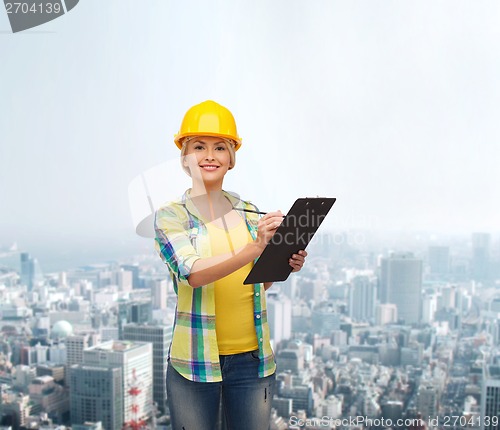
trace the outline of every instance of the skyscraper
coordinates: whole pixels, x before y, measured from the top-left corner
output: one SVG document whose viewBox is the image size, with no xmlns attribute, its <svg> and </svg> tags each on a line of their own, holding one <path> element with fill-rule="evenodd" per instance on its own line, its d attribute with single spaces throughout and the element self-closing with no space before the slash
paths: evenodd
<svg viewBox="0 0 500 430">
<path fill-rule="evenodd" d="M 168 285 L 168 281 L 164 279 L 160 280 L 151 280 L 150 283 L 151 293 L 151 297 L 152 305 L 153 309 L 166 309 L 167 307 Z"/>
<path fill-rule="evenodd" d="M 98 343 L 99 339 L 99 335 L 92 333 L 85 333 L 81 334 L 72 335 L 68 336 L 65 340 L 66 350 L 66 364 L 67 374 L 69 374 L 69 369 L 74 365 L 83 363 L 83 350 Z M 67 377 L 66 380 L 66 384 L 70 386 L 71 378 Z"/>
<path fill-rule="evenodd" d="M 140 273 L 140 269 L 138 264 L 123 264 L 122 263 L 121 268 L 132 273 L 132 288 L 135 289 L 141 288 L 139 275 Z"/>
<path fill-rule="evenodd" d="M 418 259 L 411 253 L 396 253 L 387 258 L 381 259 L 380 276 L 380 302 L 383 304 L 392 303 L 397 306 L 398 316 L 405 324 L 410 324 L 419 323 L 421 319 L 422 285 L 422 260 Z"/>
<path fill-rule="evenodd" d="M 474 280 L 482 281 L 487 280 L 489 276 L 490 254 L 490 246 L 491 236 L 487 233 L 473 233 L 472 238 L 472 249 L 471 274 Z"/>
<path fill-rule="evenodd" d="M 269 294 L 267 301 L 268 319 L 270 330 L 271 338 L 276 346 L 283 340 L 291 339 L 292 319 L 292 309 L 291 300 L 287 297 L 283 295 L 279 296 L 275 294 Z"/>
<path fill-rule="evenodd" d="M 20 254 L 21 264 L 21 283 L 27 286 L 28 291 L 32 291 L 34 286 L 35 278 L 35 271 L 36 259 L 32 258 L 29 253 L 24 252 Z"/>
<path fill-rule="evenodd" d="M 436 387 L 431 384 L 426 384 L 425 382 L 420 385 L 418 390 L 417 401 L 417 410 L 425 421 L 438 415 L 438 401 L 439 395 Z"/>
<path fill-rule="evenodd" d="M 152 304 L 150 300 L 146 301 L 123 301 L 119 303 L 118 310 L 118 328 L 119 338 L 123 340 L 123 326 L 129 323 L 144 324 L 152 323 Z"/>
<path fill-rule="evenodd" d="M 153 354 L 153 399 L 156 403 L 159 410 L 164 413 L 166 412 L 167 403 L 166 384 L 167 361 L 168 351 L 172 336 L 172 326 L 156 326 L 140 324 L 128 324 L 124 326 L 123 336 L 124 340 L 144 342 L 148 342 L 152 344 Z"/>
<path fill-rule="evenodd" d="M 122 371 L 122 384 L 124 401 L 123 406 L 123 411 L 124 421 L 127 422 L 131 420 L 133 415 L 132 410 L 132 404 L 138 407 L 138 417 L 146 419 L 152 417 L 153 407 L 152 391 L 153 377 L 152 363 L 153 352 L 152 343 L 145 343 L 126 341 L 116 341 L 112 340 L 84 350 L 83 357 L 83 364 L 89 366 L 108 368 L 120 367 Z M 140 394 L 134 397 L 129 392 L 131 385 L 137 376 L 140 386 L 136 387 L 140 390 Z"/>
<path fill-rule="evenodd" d="M 121 367 L 99 367 L 76 364 L 71 366 L 69 374 L 70 382 L 70 402 L 71 420 L 72 424 L 83 424 L 89 421 L 101 421 L 105 429 L 114 430 L 121 430 L 124 420 L 124 410 L 123 406 L 124 394 L 123 373 Z"/>
<path fill-rule="evenodd" d="M 481 400 L 481 417 L 483 417 L 483 421 L 481 423 L 481 430 L 487 430 L 500 429 L 500 424 L 495 425 L 491 422 L 484 420 L 485 417 L 494 417 L 496 418 L 500 416 L 500 366 L 486 364 L 483 369 L 482 389 Z"/>
<path fill-rule="evenodd" d="M 348 297 L 349 297 L 349 316 L 353 319 L 359 321 L 368 321 L 374 318 L 375 314 L 376 296 L 376 278 L 362 275 L 357 275 L 351 281 Z"/>
</svg>

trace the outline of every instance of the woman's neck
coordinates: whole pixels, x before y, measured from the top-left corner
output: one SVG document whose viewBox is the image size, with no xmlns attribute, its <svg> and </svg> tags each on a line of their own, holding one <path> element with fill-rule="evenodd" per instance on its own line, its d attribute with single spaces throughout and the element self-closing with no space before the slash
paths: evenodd
<svg viewBox="0 0 500 430">
<path fill-rule="evenodd" d="M 194 187 L 190 191 L 189 196 L 199 212 L 205 219 L 212 221 L 225 215 L 232 210 L 232 206 L 229 200 L 225 196 L 221 188 L 217 189 L 207 190 L 198 188 Z"/>
<path fill-rule="evenodd" d="M 191 195 L 198 196 L 207 195 L 214 196 L 223 196 L 222 189 L 222 182 L 218 183 L 206 183 L 202 181 L 192 180 Z"/>
</svg>

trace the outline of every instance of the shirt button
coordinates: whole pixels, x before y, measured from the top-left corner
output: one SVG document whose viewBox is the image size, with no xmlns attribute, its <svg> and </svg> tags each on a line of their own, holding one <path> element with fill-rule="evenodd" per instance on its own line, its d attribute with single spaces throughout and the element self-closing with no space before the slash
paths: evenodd
<svg viewBox="0 0 500 430">
<path fill-rule="evenodd" d="M 260 293 L 256 292 L 258 293 L 254 294 L 258 297 L 259 295 L 260 297 Z"/>
<path fill-rule="evenodd" d="M 262 316 L 258 315 L 256 317 L 257 319 L 261 319 L 259 318 Z"/>
<path fill-rule="evenodd" d="M 259 342 L 263 342 L 263 338 L 261 338 L 260 337 Z"/>
</svg>

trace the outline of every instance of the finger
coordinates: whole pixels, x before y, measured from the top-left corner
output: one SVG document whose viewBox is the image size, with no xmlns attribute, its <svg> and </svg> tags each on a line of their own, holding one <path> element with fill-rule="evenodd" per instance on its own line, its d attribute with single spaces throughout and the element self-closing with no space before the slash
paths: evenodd
<svg viewBox="0 0 500 430">
<path fill-rule="evenodd" d="M 290 266 L 292 267 L 292 272 L 296 272 L 301 270 L 302 266 L 303 265 L 297 264 L 290 262 Z"/>
<path fill-rule="evenodd" d="M 299 254 L 293 254 L 291 258 L 298 262 L 304 263 L 303 262 L 305 261 L 305 257 Z"/>
<path fill-rule="evenodd" d="M 281 223 L 281 222 L 278 218 L 278 221 L 275 217 L 274 219 L 270 220 L 268 224 L 266 225 L 272 230 L 277 228 Z"/>
<path fill-rule="evenodd" d="M 302 267 L 303 264 L 303 260 L 291 258 L 289 260 L 289 264 L 293 267 Z"/>
</svg>

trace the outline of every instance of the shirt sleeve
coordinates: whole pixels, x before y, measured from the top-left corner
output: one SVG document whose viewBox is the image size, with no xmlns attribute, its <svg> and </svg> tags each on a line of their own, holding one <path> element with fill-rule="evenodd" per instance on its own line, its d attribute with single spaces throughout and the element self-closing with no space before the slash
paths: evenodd
<svg viewBox="0 0 500 430">
<path fill-rule="evenodd" d="M 188 232 L 185 227 L 186 224 L 182 222 L 182 214 L 177 211 L 173 208 L 168 206 L 159 209 L 155 215 L 155 247 L 161 258 L 167 265 L 171 273 L 181 282 L 187 282 L 187 279 L 191 272 L 194 262 L 200 258 L 190 239 Z"/>
</svg>

